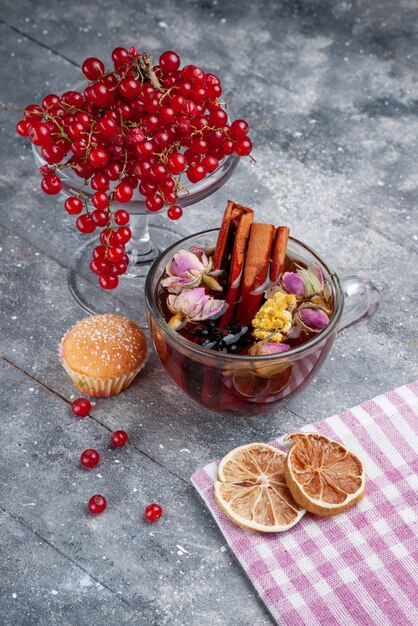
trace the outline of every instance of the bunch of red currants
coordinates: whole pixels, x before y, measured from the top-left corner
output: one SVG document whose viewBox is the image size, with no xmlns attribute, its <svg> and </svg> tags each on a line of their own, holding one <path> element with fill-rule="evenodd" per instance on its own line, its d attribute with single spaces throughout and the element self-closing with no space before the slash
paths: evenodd
<svg viewBox="0 0 418 626">
<path fill-rule="evenodd" d="M 183 211 L 177 203 L 179 196 L 187 190 L 181 181 L 183 173 L 193 185 L 215 171 L 225 157 L 234 153 L 241 157 L 249 155 L 252 148 L 247 122 L 237 119 L 230 124 L 224 103 L 220 101 L 222 90 L 219 78 L 193 65 L 187 65 L 180 69 L 180 56 L 171 50 L 161 53 L 158 65 L 153 66 L 150 54 L 120 47 L 112 51 L 113 70 L 106 70 L 102 61 L 94 57 L 87 58 L 82 65 L 82 72 L 88 83 L 83 91 L 68 91 L 61 95 L 48 94 L 40 105 L 30 104 L 24 110 L 24 117 L 16 126 L 17 134 L 29 138 L 33 144 L 40 147 L 41 156 L 47 164 L 40 168 L 42 176 L 41 187 L 46 194 L 58 194 L 63 186 L 58 172 L 69 167 L 83 180 L 77 194 L 66 198 L 65 209 L 70 215 L 77 215 L 76 226 L 81 233 L 92 233 L 97 227 L 103 229 L 100 236 L 101 244 L 94 250 L 91 268 L 99 277 L 100 285 L 107 290 L 118 286 L 118 276 L 126 271 L 128 264 L 125 247 L 131 236 L 128 212 L 115 206 L 130 202 L 136 189 L 144 198 L 147 210 L 155 212 L 167 206 L 168 217 L 174 221 L 181 217 Z M 88 184 L 94 192 L 91 207 L 84 192 Z"/>
</svg>

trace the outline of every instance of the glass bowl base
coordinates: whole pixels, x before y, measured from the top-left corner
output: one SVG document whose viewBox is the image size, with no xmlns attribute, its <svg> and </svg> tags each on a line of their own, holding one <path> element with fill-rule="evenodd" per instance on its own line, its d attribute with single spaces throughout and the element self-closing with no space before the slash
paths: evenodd
<svg viewBox="0 0 418 626">
<path fill-rule="evenodd" d="M 98 235 L 92 238 L 74 252 L 67 271 L 67 279 L 70 292 L 75 300 L 86 312 L 91 314 L 104 313 L 117 313 L 125 316 L 134 321 L 141 327 L 147 327 L 144 286 L 146 277 L 153 262 L 163 251 L 183 237 L 180 233 L 161 227 L 149 226 L 149 238 L 140 240 L 136 246 L 130 243 L 127 252 L 130 262 L 127 272 L 119 278 L 119 284 L 116 289 L 107 291 L 98 286 L 98 276 L 94 275 L 89 266 L 92 259 L 93 249 L 100 244 Z"/>
</svg>

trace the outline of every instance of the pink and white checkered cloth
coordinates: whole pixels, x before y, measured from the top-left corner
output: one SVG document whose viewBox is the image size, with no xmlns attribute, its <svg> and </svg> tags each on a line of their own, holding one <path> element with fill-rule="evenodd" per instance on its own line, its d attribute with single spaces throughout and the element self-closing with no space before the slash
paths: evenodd
<svg viewBox="0 0 418 626">
<path fill-rule="evenodd" d="M 265 535 L 241 528 L 228 519 L 213 500 L 213 484 L 217 471 L 217 462 L 212 463 L 192 475 L 192 481 L 213 515 L 232 550 L 277 622 L 294 626 L 347 626 L 351 625 L 372 626 L 417 626 L 418 619 L 418 380 L 368 401 L 354 408 L 302 429 L 306 431 L 317 431 L 341 442 L 356 453 L 364 462 L 368 477 L 365 498 L 347 512 L 336 517 L 322 518 L 306 514 L 295 527 L 284 533 Z M 281 439 L 269 442 L 284 450 Z"/>
</svg>

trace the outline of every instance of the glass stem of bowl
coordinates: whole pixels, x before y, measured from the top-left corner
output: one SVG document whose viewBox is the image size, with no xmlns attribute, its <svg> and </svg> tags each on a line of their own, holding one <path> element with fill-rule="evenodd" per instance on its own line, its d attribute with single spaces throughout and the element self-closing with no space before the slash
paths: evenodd
<svg viewBox="0 0 418 626">
<path fill-rule="evenodd" d="M 132 232 L 132 236 L 126 247 L 126 252 L 129 259 L 129 264 L 126 276 L 145 276 L 151 263 L 157 258 L 160 252 L 151 239 L 149 229 L 148 216 L 143 214 L 135 215 L 131 214 L 129 226 Z"/>
</svg>

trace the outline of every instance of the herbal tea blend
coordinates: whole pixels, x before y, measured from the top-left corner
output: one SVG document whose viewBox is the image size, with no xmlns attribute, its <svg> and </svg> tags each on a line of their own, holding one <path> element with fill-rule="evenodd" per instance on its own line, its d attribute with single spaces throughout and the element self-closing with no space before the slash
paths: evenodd
<svg viewBox="0 0 418 626">
<path fill-rule="evenodd" d="M 159 301 L 161 310 L 168 324 L 184 337 L 207 348 L 221 352 L 256 356 L 280 353 L 305 343 L 326 328 L 334 310 L 332 291 L 319 266 L 313 263 L 306 265 L 286 253 L 290 229 L 284 226 L 276 228 L 271 224 L 253 222 L 254 211 L 230 201 L 226 208 L 215 248 L 207 249 L 197 246 L 178 251 L 168 265 L 160 284 Z"/>
</svg>

